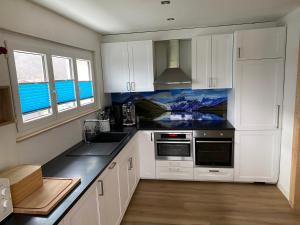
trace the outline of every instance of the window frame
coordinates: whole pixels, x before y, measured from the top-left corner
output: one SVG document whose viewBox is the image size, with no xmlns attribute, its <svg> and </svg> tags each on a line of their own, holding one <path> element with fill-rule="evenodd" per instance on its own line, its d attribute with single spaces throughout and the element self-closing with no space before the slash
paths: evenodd
<svg viewBox="0 0 300 225">
<path fill-rule="evenodd" d="M 8 35 L 7 41 L 9 69 L 11 78 L 15 111 L 17 122 L 17 127 L 18 135 L 24 135 L 41 130 L 47 129 L 47 127 L 52 127 L 65 121 L 77 117 L 82 114 L 97 108 L 98 98 L 96 88 L 95 62 L 95 57 L 94 52 L 52 42 L 39 39 L 16 35 Z M 14 55 L 14 51 L 32 52 L 44 55 L 43 59 L 45 70 L 47 74 L 49 82 L 49 89 L 51 102 L 52 114 L 29 122 L 24 122 L 22 116 L 21 105 L 18 85 L 18 81 Z M 58 106 L 55 91 L 55 83 L 53 67 L 52 56 L 70 58 L 75 84 L 76 101 L 77 107 L 61 112 L 58 112 Z M 80 104 L 78 78 L 76 60 L 77 59 L 90 60 L 93 89 L 94 101 L 93 103 L 81 106 Z"/>
</svg>

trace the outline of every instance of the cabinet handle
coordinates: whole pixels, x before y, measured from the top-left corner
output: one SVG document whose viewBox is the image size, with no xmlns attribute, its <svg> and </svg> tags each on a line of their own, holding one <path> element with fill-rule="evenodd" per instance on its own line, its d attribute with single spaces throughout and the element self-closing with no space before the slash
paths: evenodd
<svg viewBox="0 0 300 225">
<path fill-rule="evenodd" d="M 153 133 L 151 131 L 151 142 L 153 142 Z"/>
<path fill-rule="evenodd" d="M 136 85 L 135 87 L 135 82 L 131 82 L 131 90 L 134 91 L 135 91 Z"/>
<path fill-rule="evenodd" d="M 127 82 L 127 91 L 130 91 L 131 87 L 130 86 L 130 82 Z"/>
<path fill-rule="evenodd" d="M 238 51 L 238 57 L 240 60 L 241 56 L 241 48 L 239 46 Z"/>
<path fill-rule="evenodd" d="M 217 173 L 221 171 L 218 170 L 209 170 L 210 173 Z"/>
<path fill-rule="evenodd" d="M 114 169 L 115 165 L 116 167 L 116 162 L 113 162 L 109 167 L 109 169 Z"/>
<path fill-rule="evenodd" d="M 98 184 L 100 188 L 101 192 L 100 194 L 99 192 L 99 196 L 104 196 L 103 183 L 103 181 L 102 180 L 98 180 Z"/>
<path fill-rule="evenodd" d="M 129 170 L 132 170 L 133 168 L 133 158 L 131 157 L 128 159 L 129 163 Z"/>
<path fill-rule="evenodd" d="M 277 105 L 277 128 L 279 128 L 280 124 L 279 126 L 280 122 L 280 105 Z"/>
</svg>

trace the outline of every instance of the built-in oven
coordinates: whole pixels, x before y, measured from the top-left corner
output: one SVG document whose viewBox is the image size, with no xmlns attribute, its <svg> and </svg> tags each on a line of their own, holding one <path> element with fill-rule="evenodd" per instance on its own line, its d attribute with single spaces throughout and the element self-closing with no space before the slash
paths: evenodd
<svg viewBox="0 0 300 225">
<path fill-rule="evenodd" d="M 155 150 L 156 159 L 159 160 L 188 160 L 192 161 L 193 159 L 193 143 L 192 132 L 155 132 L 154 134 Z"/>
<path fill-rule="evenodd" d="M 194 144 L 194 162 L 195 166 L 200 167 L 227 167 L 232 168 L 234 164 L 233 159 L 234 161 L 234 131 L 230 130 L 214 131 L 206 131 L 201 130 L 193 132 Z"/>
</svg>

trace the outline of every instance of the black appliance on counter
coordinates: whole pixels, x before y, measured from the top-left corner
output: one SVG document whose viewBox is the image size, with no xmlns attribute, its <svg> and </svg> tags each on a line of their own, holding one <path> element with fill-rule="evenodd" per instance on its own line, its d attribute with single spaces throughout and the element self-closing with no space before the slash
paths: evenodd
<svg viewBox="0 0 300 225">
<path fill-rule="evenodd" d="M 157 160 L 188 160 L 192 161 L 193 159 L 193 145 L 192 132 L 155 132 L 154 135 L 155 151 L 155 155 Z"/>
<path fill-rule="evenodd" d="M 232 168 L 234 165 L 234 130 L 199 130 L 197 131 L 193 131 L 194 147 L 194 161 L 196 167 L 221 167 L 221 168 L 225 167 Z"/>
</svg>

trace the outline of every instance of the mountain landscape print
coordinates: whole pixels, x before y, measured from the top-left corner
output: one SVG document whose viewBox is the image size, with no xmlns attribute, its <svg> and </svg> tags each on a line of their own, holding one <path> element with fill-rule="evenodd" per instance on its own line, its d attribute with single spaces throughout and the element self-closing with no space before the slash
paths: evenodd
<svg viewBox="0 0 300 225">
<path fill-rule="evenodd" d="M 227 105 L 227 90 L 222 89 L 220 90 L 202 90 L 181 89 L 177 90 L 164 90 L 152 92 L 130 93 L 122 93 L 112 94 L 112 100 L 113 104 L 123 104 L 131 101 L 135 103 L 137 114 L 146 118 L 150 118 L 156 120 L 222 120 L 226 119 Z"/>
</svg>

